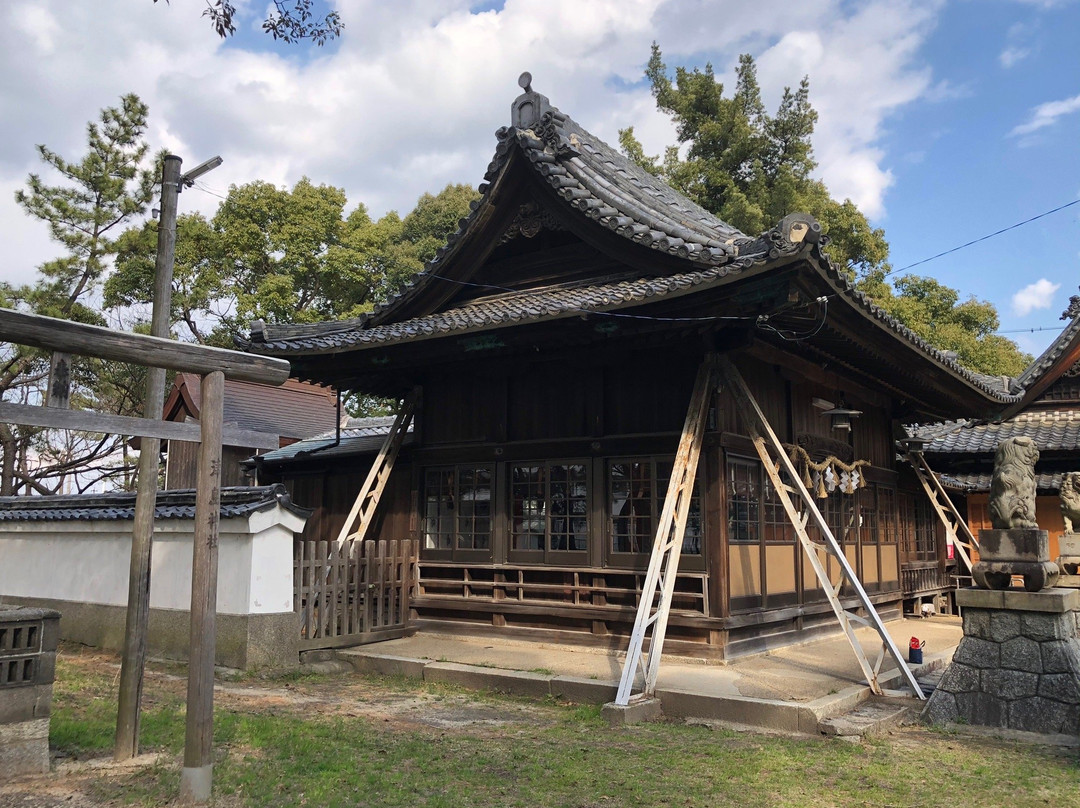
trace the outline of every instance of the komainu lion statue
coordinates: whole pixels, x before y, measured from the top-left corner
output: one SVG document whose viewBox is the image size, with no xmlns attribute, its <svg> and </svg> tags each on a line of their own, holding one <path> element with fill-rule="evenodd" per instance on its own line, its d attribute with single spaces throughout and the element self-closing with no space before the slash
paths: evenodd
<svg viewBox="0 0 1080 808">
<path fill-rule="evenodd" d="M 1039 457 L 1039 452 L 1033 440 L 1027 437 L 1014 437 L 1001 442 L 996 452 L 989 501 L 990 524 L 996 529 L 1029 528 L 1033 529 L 1038 527 L 1035 517 L 1035 465 Z"/>
<path fill-rule="evenodd" d="M 1064 522 L 1065 533 L 1074 533 L 1076 527 L 1080 525 L 1080 472 L 1068 472 L 1062 482 L 1060 492 L 1060 504 Z"/>
</svg>

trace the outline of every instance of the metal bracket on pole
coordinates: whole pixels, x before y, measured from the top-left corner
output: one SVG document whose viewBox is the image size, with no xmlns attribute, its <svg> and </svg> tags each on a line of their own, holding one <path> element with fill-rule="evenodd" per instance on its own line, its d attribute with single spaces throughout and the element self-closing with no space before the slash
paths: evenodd
<svg viewBox="0 0 1080 808">
<path fill-rule="evenodd" d="M 699 369 L 672 471 L 651 554 L 650 563 L 642 589 L 636 617 L 615 703 L 624 706 L 629 703 L 634 682 L 640 667 L 644 676 L 644 689 L 636 698 L 649 698 L 654 693 L 687 520 L 707 417 L 710 394 L 716 387 L 718 376 L 717 356 L 709 353 Z M 645 640 L 651 631 L 647 661 L 643 654 Z"/>
<path fill-rule="evenodd" d="M 794 465 L 734 364 L 726 357 L 720 357 L 720 367 L 734 395 L 738 409 L 764 468 L 772 483 L 811 565 L 848 640 L 872 691 L 882 695 L 878 674 L 883 655 L 872 666 L 855 635 L 853 623 L 862 623 L 875 629 L 883 644 L 883 651 L 887 650 L 913 692 L 920 700 L 926 697 L 895 643 L 892 639 L 811 494 L 806 488 Z M 859 615 L 848 612 L 840 601 L 839 592 L 845 582 L 854 590 L 860 605 L 867 614 Z M 826 552 L 839 565 L 841 576 L 835 587 L 819 555 L 820 550 Z M 824 545 L 812 541 L 805 529 L 811 518 L 824 540 Z M 800 513 L 790 495 L 791 490 L 798 493 L 805 511 Z M 780 477 L 781 468 L 787 476 L 787 482 Z"/>
</svg>

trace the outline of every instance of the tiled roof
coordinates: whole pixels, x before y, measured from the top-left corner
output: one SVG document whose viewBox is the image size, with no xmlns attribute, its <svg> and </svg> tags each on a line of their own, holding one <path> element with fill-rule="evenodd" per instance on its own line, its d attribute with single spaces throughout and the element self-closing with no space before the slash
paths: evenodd
<svg viewBox="0 0 1080 808">
<path fill-rule="evenodd" d="M 257 456 L 257 462 L 261 464 L 273 464 L 302 458 L 306 455 L 314 455 L 317 459 L 330 458 L 337 458 L 376 453 L 381 447 L 395 420 L 395 416 L 354 418 L 341 430 L 340 443 L 335 445 L 336 431 L 331 431 Z M 412 424 L 402 445 L 409 445 L 412 441 Z M 253 459 L 245 462 L 249 465 L 256 461 Z"/>
<path fill-rule="evenodd" d="M 436 255 L 399 295 L 360 318 L 327 323 L 291 325 L 253 324 L 250 339 L 242 346 L 256 352 L 281 356 L 331 353 L 371 345 L 384 345 L 495 328 L 506 325 L 626 308 L 730 282 L 748 268 L 803 252 L 834 286 L 840 288 L 848 305 L 861 309 L 894 333 L 998 403 L 1013 403 L 1021 398 L 998 377 L 987 377 L 964 368 L 950 356 L 934 348 L 859 293 L 821 251 L 820 226 L 810 217 L 796 214 L 761 236 L 753 239 L 713 216 L 638 166 L 549 104 L 545 97 L 528 89 L 514 103 L 515 126 L 499 129 L 496 153 L 480 188 L 482 197 Z M 395 321 L 395 315 L 431 283 L 446 282 L 440 274 L 465 239 L 465 235 L 491 203 L 491 192 L 515 156 L 522 157 L 571 209 L 628 240 L 686 261 L 686 271 L 663 277 L 631 276 L 489 296 L 447 311 Z M 788 240 L 787 221 L 797 218 L 809 227 L 800 243 Z"/>
<path fill-rule="evenodd" d="M 131 520 L 134 516 L 136 494 L 123 492 L 103 494 L 24 497 L 0 497 L 0 522 L 48 521 Z M 308 516 L 312 511 L 293 504 L 284 485 L 277 484 L 268 486 L 221 488 L 221 518 L 244 517 L 279 505 L 296 515 Z M 156 497 L 155 520 L 172 519 L 193 519 L 195 512 L 195 490 L 171 490 L 158 492 Z"/>
<path fill-rule="evenodd" d="M 940 475 L 940 480 L 944 488 L 965 492 L 989 492 L 993 475 L 989 472 L 972 472 L 970 473 L 949 473 Z M 1055 473 L 1036 473 L 1036 487 L 1038 491 L 1046 493 L 1055 493 L 1059 491 L 1064 472 Z"/>
<path fill-rule="evenodd" d="M 927 454 L 993 454 L 1002 441 L 1014 437 L 1030 437 L 1041 451 L 1063 450 L 1070 451 L 1080 450 L 1080 411 L 1058 410 L 1035 410 L 1023 413 L 1007 421 L 999 423 L 955 422 L 918 427 L 913 431 L 916 436 L 932 439 L 923 450 Z"/>
<path fill-rule="evenodd" d="M 279 353 L 343 349 L 353 346 L 372 344 L 384 345 L 452 334 L 463 334 L 504 324 L 549 320 L 585 312 L 601 313 L 627 305 L 653 301 L 698 287 L 705 288 L 721 282 L 727 275 L 740 270 L 737 266 L 729 265 L 658 278 L 640 278 L 595 284 L 579 283 L 486 297 L 457 308 L 430 315 L 368 328 L 332 329 L 287 337 L 277 336 L 281 333 L 267 325 L 265 333 L 266 341 L 258 345 L 260 351 Z"/>
</svg>

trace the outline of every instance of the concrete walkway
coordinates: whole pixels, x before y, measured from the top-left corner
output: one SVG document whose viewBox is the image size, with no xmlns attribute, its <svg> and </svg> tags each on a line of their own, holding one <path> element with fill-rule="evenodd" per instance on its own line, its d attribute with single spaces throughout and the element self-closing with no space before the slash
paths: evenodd
<svg viewBox="0 0 1080 808">
<path fill-rule="evenodd" d="M 847 640 L 840 635 L 723 663 L 664 656 L 656 690 L 666 716 L 705 719 L 789 732 L 817 733 L 820 721 L 849 712 L 872 695 Z M 453 636 L 424 632 L 413 636 L 340 651 L 335 655 L 360 671 L 399 675 L 536 697 L 551 696 L 581 703 L 603 703 L 613 701 L 625 654 L 574 646 L 486 638 Z M 963 635 L 959 617 L 937 616 L 928 618 L 892 621 L 885 626 L 905 657 L 911 636 L 925 641 L 924 664 L 915 670 L 917 676 L 947 664 Z M 902 688 L 902 677 L 887 654 L 881 666 L 880 680 L 884 688 Z M 856 633 L 872 665 L 882 646 L 874 631 L 863 628 Z"/>
</svg>

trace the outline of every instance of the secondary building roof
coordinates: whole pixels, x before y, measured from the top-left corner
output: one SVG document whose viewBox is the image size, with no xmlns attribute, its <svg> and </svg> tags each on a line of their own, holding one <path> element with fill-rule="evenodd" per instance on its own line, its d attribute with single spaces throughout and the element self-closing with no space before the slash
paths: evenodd
<svg viewBox="0 0 1080 808">
<path fill-rule="evenodd" d="M 102 520 L 130 520 L 134 518 L 136 493 L 117 492 L 95 495 L 75 495 L 20 497 L 0 497 L 0 522 Z M 298 516 L 310 517 L 311 511 L 293 503 L 284 485 L 277 484 L 267 486 L 222 488 L 220 494 L 220 515 L 222 519 L 247 516 L 279 506 Z M 193 519 L 195 514 L 195 489 L 159 491 L 156 496 L 155 520 L 170 519 Z"/>
<path fill-rule="evenodd" d="M 341 458 L 376 453 L 382 446 L 395 420 L 395 416 L 378 416 L 376 417 L 351 418 L 341 431 L 333 430 L 257 456 L 245 461 L 245 465 L 271 466 L 308 459 L 321 460 Z M 412 423 L 402 445 L 410 445 L 413 441 Z"/>
<path fill-rule="evenodd" d="M 279 387 L 229 380 L 224 383 L 223 421 L 244 430 L 250 430 L 274 435 L 286 443 L 314 435 L 333 427 L 337 417 L 336 395 L 332 389 L 321 385 L 291 379 Z M 199 419 L 201 403 L 201 379 L 196 373 L 178 373 L 164 406 L 163 419 L 177 421 Z"/>
</svg>

